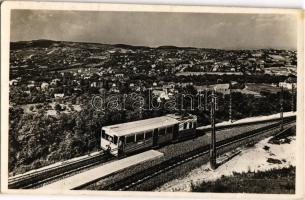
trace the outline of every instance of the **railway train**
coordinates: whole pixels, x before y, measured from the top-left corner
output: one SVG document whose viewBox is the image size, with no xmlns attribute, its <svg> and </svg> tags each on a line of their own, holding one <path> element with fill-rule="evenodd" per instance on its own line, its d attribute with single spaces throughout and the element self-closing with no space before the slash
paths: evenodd
<svg viewBox="0 0 305 200">
<path fill-rule="evenodd" d="M 100 145 L 103 151 L 106 151 L 117 157 L 121 157 L 145 150 L 155 148 L 166 144 L 173 143 L 203 135 L 211 130 L 211 126 L 201 127 L 197 127 L 197 116 L 189 114 L 184 115 L 170 114 L 169 115 L 147 119 L 102 127 Z M 219 125 L 215 128 L 218 130 L 247 125 L 270 122 L 275 122 L 280 123 L 281 119 L 277 116 L 267 119 L 258 119 L 254 121 Z M 284 117 L 285 120 L 295 120 L 297 115 L 293 114 L 293 115 Z"/>
<path fill-rule="evenodd" d="M 196 136 L 197 116 L 189 114 L 185 115 L 169 114 L 169 115 L 147 119 L 119 124 L 108 126 L 103 127 L 101 133 L 101 148 L 106 151 L 117 157 L 121 157 L 130 154 L 147 149 L 154 148 L 164 144 L 176 142 L 181 140 Z"/>
</svg>

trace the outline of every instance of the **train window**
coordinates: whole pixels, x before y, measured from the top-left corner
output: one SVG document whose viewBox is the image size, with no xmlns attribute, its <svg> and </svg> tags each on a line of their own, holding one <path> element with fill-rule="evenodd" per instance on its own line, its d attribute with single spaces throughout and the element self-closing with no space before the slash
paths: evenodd
<svg viewBox="0 0 305 200">
<path fill-rule="evenodd" d="M 125 142 L 125 137 L 119 137 L 118 145 L 120 149 L 121 148 L 123 147 L 124 140 Z"/>
<path fill-rule="evenodd" d="M 153 138 L 152 137 L 152 132 L 146 132 L 145 135 L 145 139 Z"/>
<path fill-rule="evenodd" d="M 112 143 L 117 144 L 118 138 L 117 136 L 114 136 L 114 141 L 113 139 L 114 142 Z"/>
<path fill-rule="evenodd" d="M 173 127 L 171 126 L 166 128 L 166 133 L 172 133 L 173 131 Z"/>
<path fill-rule="evenodd" d="M 105 139 L 106 139 L 106 135 L 104 130 L 102 130 L 102 138 Z"/>
<path fill-rule="evenodd" d="M 159 135 L 165 135 L 165 128 L 163 128 L 159 130 Z"/>
<path fill-rule="evenodd" d="M 136 135 L 136 140 L 137 142 L 145 140 L 144 139 L 144 133 L 141 133 Z"/>
<path fill-rule="evenodd" d="M 184 129 L 187 129 L 187 123 L 184 123 Z"/>
<path fill-rule="evenodd" d="M 109 142 L 113 142 L 113 137 L 106 134 L 106 140 L 111 141 Z"/>
<path fill-rule="evenodd" d="M 126 137 L 126 143 L 131 143 L 135 142 L 135 135 L 130 135 Z"/>
</svg>

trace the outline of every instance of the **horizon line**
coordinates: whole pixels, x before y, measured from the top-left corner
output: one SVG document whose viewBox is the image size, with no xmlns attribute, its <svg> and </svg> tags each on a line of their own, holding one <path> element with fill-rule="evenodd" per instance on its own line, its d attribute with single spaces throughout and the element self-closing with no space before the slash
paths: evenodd
<svg viewBox="0 0 305 200">
<path fill-rule="evenodd" d="M 204 47 L 200 47 L 182 46 L 178 46 L 167 44 L 166 44 L 159 46 L 153 46 L 137 45 L 125 43 L 102 43 L 96 42 L 76 41 L 59 40 L 47 39 L 34 39 L 32 40 L 24 40 L 14 41 L 10 41 L 10 43 L 30 42 L 37 41 L 44 41 L 61 42 L 80 43 L 92 44 L 109 45 L 114 45 L 112 46 L 120 45 L 124 45 L 134 47 L 141 47 L 155 49 L 163 47 L 183 48 L 196 49 L 204 49 L 223 50 L 233 50 L 231 51 L 238 50 L 280 50 L 293 51 L 297 51 L 297 48 L 276 48 L 272 47 L 260 48 L 235 48 L 237 49 L 231 48 L 218 48 Z"/>
</svg>

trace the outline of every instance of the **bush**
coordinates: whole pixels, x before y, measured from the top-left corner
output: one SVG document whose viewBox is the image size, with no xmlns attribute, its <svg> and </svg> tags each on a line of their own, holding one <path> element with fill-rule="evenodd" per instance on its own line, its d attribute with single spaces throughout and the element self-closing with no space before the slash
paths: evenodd
<svg viewBox="0 0 305 200">
<path fill-rule="evenodd" d="M 36 110 L 37 108 L 38 110 L 42 108 L 44 106 L 41 104 L 37 104 L 36 106 Z"/>
<path fill-rule="evenodd" d="M 59 104 L 55 104 L 54 109 L 57 111 L 61 111 L 62 109 L 61 105 Z"/>
<path fill-rule="evenodd" d="M 281 160 L 270 158 L 269 159 L 268 157 L 267 162 L 274 164 L 280 164 L 283 162 Z"/>
<path fill-rule="evenodd" d="M 271 148 L 268 146 L 264 146 L 263 149 L 267 151 Z"/>
</svg>

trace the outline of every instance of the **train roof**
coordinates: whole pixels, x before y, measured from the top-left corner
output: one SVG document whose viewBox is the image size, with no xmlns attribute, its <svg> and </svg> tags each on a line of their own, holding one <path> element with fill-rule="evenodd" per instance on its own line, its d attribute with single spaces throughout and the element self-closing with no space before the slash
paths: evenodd
<svg viewBox="0 0 305 200">
<path fill-rule="evenodd" d="M 107 134 L 111 135 L 122 136 L 131 134 L 145 131 L 152 130 L 156 128 L 169 126 L 172 125 L 179 123 L 180 122 L 176 119 L 172 117 L 168 116 L 161 116 L 163 117 L 158 117 L 141 120 L 130 122 L 119 124 L 114 125 L 106 126 L 102 128 Z"/>
</svg>

